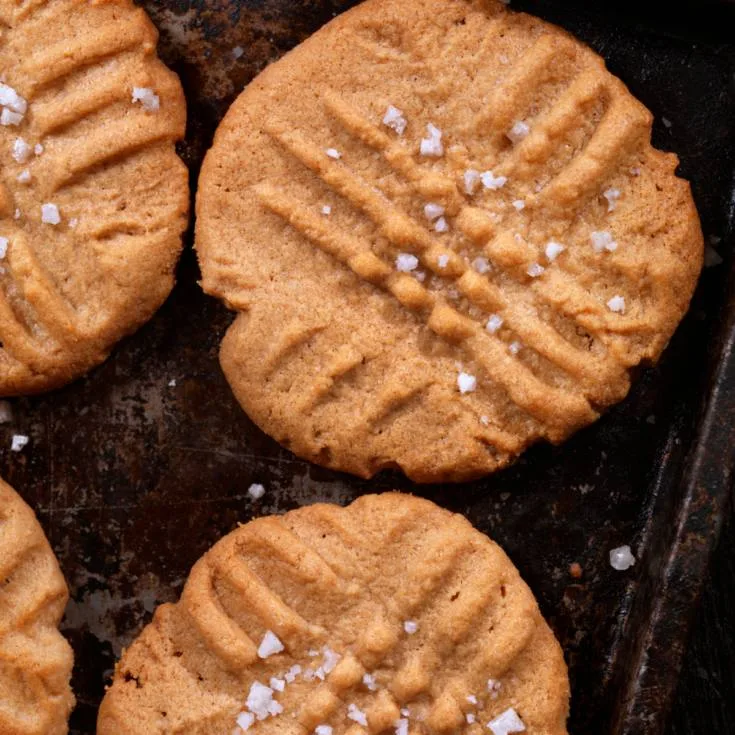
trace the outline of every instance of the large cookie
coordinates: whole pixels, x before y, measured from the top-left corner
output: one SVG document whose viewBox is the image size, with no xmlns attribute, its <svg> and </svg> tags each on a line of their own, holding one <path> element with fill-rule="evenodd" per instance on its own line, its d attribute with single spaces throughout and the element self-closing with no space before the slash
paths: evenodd
<svg viewBox="0 0 735 735">
<path fill-rule="evenodd" d="M 7 484 L 0 479 L 0 734 L 5 735 L 66 735 L 69 715 L 74 705 L 74 698 L 69 685 L 73 662 L 72 650 L 57 630 L 68 598 L 67 588 L 54 554 L 33 512 Z"/>
<path fill-rule="evenodd" d="M 153 621 L 121 659 L 100 711 L 97 735 L 146 735 L 180 732 L 190 735 L 260 733 L 335 735 L 369 733 L 487 733 L 486 723 L 494 723 L 494 735 L 523 731 L 504 727 L 512 723 L 531 734 L 558 735 L 566 732 L 569 690 L 562 650 L 541 616 L 532 594 L 502 550 L 463 519 L 424 500 L 397 494 L 365 496 L 346 508 L 321 504 L 250 522 L 222 539 L 194 566 L 179 603 L 158 608 Z"/>
<path fill-rule="evenodd" d="M 0 82 L 0 163 L 0 396 L 36 392 L 64 384 L 105 359 L 115 342 L 147 321 L 170 292 L 188 210 L 188 181 L 186 169 L 175 153 L 174 143 L 184 135 L 186 107 L 179 81 L 156 57 L 157 32 L 145 14 L 128 0 L 0 0 Z"/>
<path fill-rule="evenodd" d="M 676 157 L 650 147 L 651 115 L 592 51 L 556 27 L 493 2 L 461 0 L 370 0 L 336 19 L 255 79 L 237 99 L 219 129 L 200 176 L 196 241 L 205 289 L 238 312 L 220 350 L 223 369 L 239 402 L 258 425 L 298 455 L 363 476 L 397 465 L 416 481 L 462 480 L 500 469 L 536 440 L 559 442 L 626 395 L 633 366 L 657 359 L 687 307 L 701 266 L 703 239 L 688 184 L 675 176 Z"/>
</svg>

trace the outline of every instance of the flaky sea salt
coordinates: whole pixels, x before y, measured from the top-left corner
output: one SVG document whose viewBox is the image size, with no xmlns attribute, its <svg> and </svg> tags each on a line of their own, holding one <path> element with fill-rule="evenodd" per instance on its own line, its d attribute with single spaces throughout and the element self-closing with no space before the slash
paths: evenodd
<svg viewBox="0 0 735 735">
<path fill-rule="evenodd" d="M 326 216 L 330 215 L 332 210 L 330 205 L 323 205 L 321 209 L 321 213 Z"/>
<path fill-rule="evenodd" d="M 352 720 L 365 727 L 368 725 L 367 718 L 364 712 L 359 709 L 354 703 L 348 705 L 347 717 Z"/>
<path fill-rule="evenodd" d="M 525 207 L 525 202 L 522 200 L 515 200 L 511 203 L 515 209 L 519 211 L 523 210 Z"/>
<path fill-rule="evenodd" d="M 465 700 L 471 704 L 476 705 L 478 704 L 478 700 L 476 696 L 474 695 L 468 695 Z"/>
<path fill-rule="evenodd" d="M 545 255 L 549 261 L 553 261 L 565 250 L 565 246 L 557 242 L 553 241 L 549 241 L 545 247 Z"/>
<path fill-rule="evenodd" d="M 16 452 L 20 452 L 29 442 L 29 436 L 20 434 L 16 434 L 12 436 L 11 443 L 11 451 Z"/>
<path fill-rule="evenodd" d="M 282 692 L 286 689 L 285 688 L 286 683 L 285 679 L 281 679 L 276 677 L 272 677 L 269 682 L 269 686 L 275 691 Z"/>
<path fill-rule="evenodd" d="M 408 620 L 403 623 L 404 630 L 407 634 L 411 635 L 415 634 L 418 630 L 419 626 L 417 622 L 412 620 Z M 463 372 L 461 375 L 465 375 Z M 472 377 L 471 375 L 467 377 Z"/>
<path fill-rule="evenodd" d="M 56 204 L 50 203 L 41 204 L 41 221 L 46 224 L 54 225 L 58 225 L 61 221 L 59 210 Z"/>
<path fill-rule="evenodd" d="M 509 735 L 526 731 L 526 727 L 513 707 L 507 709 L 487 724 L 487 726 L 494 735 Z"/>
<path fill-rule="evenodd" d="M 396 735 L 408 735 L 408 729 L 409 723 L 407 718 L 401 718 L 394 723 Z"/>
<path fill-rule="evenodd" d="M 284 674 L 284 678 L 287 683 L 293 683 L 298 675 L 300 675 L 302 671 L 302 666 L 295 664 Z"/>
<path fill-rule="evenodd" d="M 12 156 L 15 161 L 19 163 L 25 163 L 30 156 L 32 148 L 23 138 L 19 137 L 13 142 Z"/>
<path fill-rule="evenodd" d="M 4 259 L 6 257 L 9 244 L 8 238 L 4 237 L 0 237 L 0 259 Z"/>
<path fill-rule="evenodd" d="M 475 714 L 471 713 L 467 713 L 466 712 L 465 717 L 467 724 L 473 724 L 476 722 L 476 718 Z"/>
<path fill-rule="evenodd" d="M 258 720 L 266 719 L 271 713 L 270 712 L 273 694 L 273 690 L 257 681 L 255 681 L 251 686 L 246 702 L 246 706 L 249 711 L 253 713 Z"/>
<path fill-rule="evenodd" d="M 31 175 L 29 169 L 25 169 L 19 173 L 16 180 L 20 183 L 25 184 L 29 183 L 31 179 Z"/>
<path fill-rule="evenodd" d="M 607 211 L 610 212 L 614 211 L 617 205 L 617 201 L 621 194 L 620 190 L 616 188 L 610 188 L 603 192 L 604 197 L 608 203 L 608 207 Z"/>
<path fill-rule="evenodd" d="M 244 54 L 244 50 L 242 46 L 237 46 L 232 49 L 231 53 L 234 59 L 237 60 L 241 58 Z"/>
<path fill-rule="evenodd" d="M 255 716 L 251 713 L 247 712 L 240 712 L 236 719 L 237 726 L 241 728 L 242 731 L 247 731 L 251 727 L 255 720 Z"/>
<path fill-rule="evenodd" d="M 483 185 L 486 189 L 495 190 L 502 188 L 507 183 L 507 177 L 503 176 L 495 176 L 493 171 L 489 170 L 479 174 Z"/>
<path fill-rule="evenodd" d="M 333 728 L 328 725 L 319 725 L 315 728 L 314 733 L 316 735 L 333 735 Z"/>
<path fill-rule="evenodd" d="M 337 665 L 341 659 L 341 655 L 335 652 L 330 648 L 325 646 L 322 651 L 324 657 L 322 665 L 323 670 L 327 674 L 331 673 Z"/>
<path fill-rule="evenodd" d="M 34 145 L 34 149 L 33 149 L 36 156 L 40 156 L 44 151 L 44 147 L 42 144 L 38 143 Z"/>
<path fill-rule="evenodd" d="M 424 205 L 424 214 L 427 219 L 432 222 L 441 217 L 445 213 L 445 209 L 442 205 L 435 203 L 431 202 Z"/>
<path fill-rule="evenodd" d="M 264 635 L 257 652 L 259 657 L 264 659 L 283 651 L 284 647 L 282 643 L 272 631 L 268 630 Z"/>
<path fill-rule="evenodd" d="M 487 273 L 490 269 L 490 263 L 486 258 L 482 257 L 476 257 L 472 262 L 472 266 L 475 271 L 482 274 Z"/>
<path fill-rule="evenodd" d="M 609 555 L 610 564 L 615 570 L 624 571 L 628 569 L 634 565 L 636 561 L 635 557 L 632 553 L 629 545 L 624 545 L 610 550 Z"/>
<path fill-rule="evenodd" d="M 341 158 L 341 154 L 337 149 L 333 148 L 327 148 L 326 150 L 325 148 L 325 153 L 328 157 L 332 159 L 337 160 Z"/>
<path fill-rule="evenodd" d="M 518 341 L 514 341 L 509 344 L 508 348 L 511 354 L 516 355 L 519 353 L 522 348 L 522 344 Z"/>
<path fill-rule="evenodd" d="M 4 83 L 0 82 L 0 105 L 9 109 L 14 112 L 24 115 L 27 111 L 27 101 L 13 88 Z"/>
<path fill-rule="evenodd" d="M 486 324 L 486 329 L 489 333 L 494 334 L 501 328 L 503 324 L 503 320 L 500 316 L 496 314 L 492 314 L 489 318 Z"/>
<path fill-rule="evenodd" d="M 377 685 L 376 681 L 375 676 L 369 673 L 365 673 L 362 678 L 362 681 L 368 690 L 373 691 L 377 691 Z"/>
<path fill-rule="evenodd" d="M 143 109 L 149 112 L 153 112 L 160 109 L 160 98 L 155 93 L 153 89 L 146 87 L 133 87 L 131 99 L 132 103 L 139 103 L 142 105 Z"/>
<path fill-rule="evenodd" d="M 434 224 L 434 228 L 436 232 L 443 233 L 448 231 L 449 229 L 448 223 L 444 217 L 439 217 Z"/>
<path fill-rule="evenodd" d="M 610 311 L 617 313 L 623 313 L 625 310 L 625 298 L 617 294 L 607 301 L 607 306 Z"/>
<path fill-rule="evenodd" d="M 448 265 L 449 261 L 449 254 L 440 254 L 437 259 L 437 263 L 438 267 L 444 269 Z"/>
<path fill-rule="evenodd" d="M 593 231 L 590 236 L 590 240 L 594 251 L 598 253 L 606 250 L 611 252 L 617 250 L 617 244 L 614 240 L 611 233 L 608 231 Z"/>
<path fill-rule="evenodd" d="M 7 108 L 3 108 L 0 114 L 0 125 L 5 126 L 19 126 L 23 119 L 23 114 L 15 112 Z"/>
<path fill-rule="evenodd" d="M 465 192 L 470 195 L 475 193 L 480 183 L 480 172 L 474 169 L 469 169 L 465 171 L 463 176 Z"/>
<path fill-rule="evenodd" d="M 484 426 L 489 426 L 490 421 L 488 416 L 487 415 L 484 415 L 480 416 L 480 423 Z"/>
<path fill-rule="evenodd" d="M 442 141 L 442 131 L 431 123 L 427 123 L 427 137 L 420 140 L 420 154 L 429 157 L 441 157 L 444 152 Z"/>
<path fill-rule="evenodd" d="M 545 268 L 538 263 L 533 263 L 528 266 L 527 271 L 528 275 L 535 278 L 541 276 L 545 272 Z"/>
<path fill-rule="evenodd" d="M 464 394 L 472 392 L 476 389 L 477 382 L 475 376 L 464 372 L 460 372 L 457 378 L 457 383 L 460 393 Z M 404 624 L 404 629 L 409 624 L 408 622 Z"/>
<path fill-rule="evenodd" d="M 491 678 L 489 678 L 487 682 L 487 690 L 490 695 L 491 699 L 497 699 L 502 688 L 502 683 L 498 680 Z"/>
<path fill-rule="evenodd" d="M 530 127 L 525 121 L 517 121 L 505 135 L 514 143 L 518 143 L 530 134 Z"/>
<path fill-rule="evenodd" d="M 263 485 L 256 483 L 252 483 L 248 489 L 248 493 L 252 499 L 257 500 L 263 497 L 265 493 L 265 489 Z"/>
<path fill-rule="evenodd" d="M 399 272 L 409 272 L 415 270 L 419 263 L 418 259 L 415 255 L 407 253 L 400 253 L 396 258 L 395 262 L 396 268 Z"/>
<path fill-rule="evenodd" d="M 407 121 L 401 110 L 392 105 L 389 105 L 384 116 L 382 121 L 384 125 L 392 129 L 399 135 L 403 135 L 407 126 Z"/>
</svg>

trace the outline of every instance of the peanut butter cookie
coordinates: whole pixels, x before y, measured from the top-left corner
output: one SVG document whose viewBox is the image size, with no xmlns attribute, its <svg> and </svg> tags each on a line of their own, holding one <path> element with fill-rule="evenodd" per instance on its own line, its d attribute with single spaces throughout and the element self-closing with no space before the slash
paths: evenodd
<svg viewBox="0 0 735 735">
<path fill-rule="evenodd" d="M 237 399 L 259 426 L 297 454 L 318 463 L 367 477 L 385 467 L 399 467 L 415 481 L 465 480 L 502 468 L 538 439 L 559 443 L 628 393 L 631 367 L 657 359 L 688 306 L 702 262 L 702 235 L 688 183 L 675 176 L 677 157 L 650 147 L 651 115 L 605 67 L 601 58 L 560 29 L 495 2 L 475 0 L 370 0 L 339 17 L 262 73 L 242 92 L 221 124 L 200 178 L 196 242 L 205 289 L 238 313 L 220 349 L 222 366 Z"/>
<path fill-rule="evenodd" d="M 188 176 L 174 149 L 174 142 L 184 136 L 186 110 L 180 82 L 156 57 L 157 32 L 145 14 L 128 0 L 0 0 L 0 20 L 3 26 L 0 48 L 0 163 L 0 396 L 43 391 L 66 383 L 103 361 L 116 342 L 148 320 L 170 292 L 188 210 Z"/>
<path fill-rule="evenodd" d="M 250 522 L 222 539 L 194 566 L 179 603 L 160 606 L 151 623 L 121 659 L 100 711 L 97 735 L 154 735 L 158 733 L 275 733 L 331 735 L 469 733 L 561 735 L 566 732 L 569 686 L 561 649 L 540 614 L 533 596 L 504 552 L 461 517 L 410 495 L 391 494 L 365 496 L 345 508 L 321 504 Z"/>
</svg>

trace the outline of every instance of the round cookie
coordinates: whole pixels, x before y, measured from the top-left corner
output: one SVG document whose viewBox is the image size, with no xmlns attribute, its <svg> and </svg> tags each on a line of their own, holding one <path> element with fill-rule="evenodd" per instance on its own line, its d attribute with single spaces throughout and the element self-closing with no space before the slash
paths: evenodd
<svg viewBox="0 0 735 735">
<path fill-rule="evenodd" d="M 0 479 L 0 732 L 4 735 L 66 735 L 67 722 L 75 701 L 69 685 L 73 663 L 72 649 L 57 630 L 68 599 L 67 587 L 52 550 L 33 512 L 7 484 Z"/>
<path fill-rule="evenodd" d="M 628 393 L 631 368 L 657 359 L 687 308 L 702 263 L 702 235 L 688 183 L 674 176 L 678 158 L 650 147 L 651 115 L 605 67 L 601 58 L 560 29 L 495 2 L 475 0 L 369 0 L 336 19 L 262 73 L 242 93 L 223 120 L 203 166 L 197 198 L 196 243 L 205 289 L 238 313 L 220 348 L 222 367 L 238 401 L 261 428 L 301 457 L 363 476 L 396 466 L 418 482 L 466 480 L 504 467 L 536 440 L 560 442 Z"/>
<path fill-rule="evenodd" d="M 3 25 L 0 64 L 3 74 L 0 89 L 0 163 L 0 396 L 44 391 L 71 381 L 105 359 L 114 344 L 148 320 L 170 292 L 188 214 L 188 174 L 173 145 L 184 135 L 186 108 L 179 80 L 156 57 L 157 32 L 144 12 L 128 0 L 31 0 L 22 3 L 0 0 L 0 19 Z"/>
<path fill-rule="evenodd" d="M 521 722 L 528 734 L 559 735 L 566 732 L 569 688 L 562 651 L 540 614 L 532 594 L 504 552 L 461 517 L 413 496 L 392 493 L 362 497 L 346 508 L 322 504 L 252 521 L 223 538 L 194 566 L 179 602 L 159 607 L 152 622 L 122 657 L 100 710 L 97 735 L 153 735 L 166 732 L 211 733 L 349 734 L 372 733 L 482 733 L 494 722 L 494 735 L 521 731 L 503 728 L 503 723 Z"/>
</svg>

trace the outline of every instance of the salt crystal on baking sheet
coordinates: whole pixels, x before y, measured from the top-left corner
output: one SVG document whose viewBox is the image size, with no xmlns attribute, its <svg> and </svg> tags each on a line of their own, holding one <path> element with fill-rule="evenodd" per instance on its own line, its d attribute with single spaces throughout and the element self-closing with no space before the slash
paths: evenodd
<svg viewBox="0 0 735 735">
<path fill-rule="evenodd" d="M 247 491 L 251 498 L 255 500 L 259 499 L 263 497 L 265 493 L 265 487 L 261 484 L 254 483 L 250 485 Z"/>
<path fill-rule="evenodd" d="M 11 451 L 16 452 L 20 452 L 29 442 L 29 438 L 27 435 L 15 434 L 11 440 Z"/>
<path fill-rule="evenodd" d="M 610 550 L 609 555 L 610 564 L 615 570 L 624 571 L 628 569 L 634 565 L 636 561 L 635 557 L 632 553 L 629 545 L 624 545 Z"/>
</svg>

